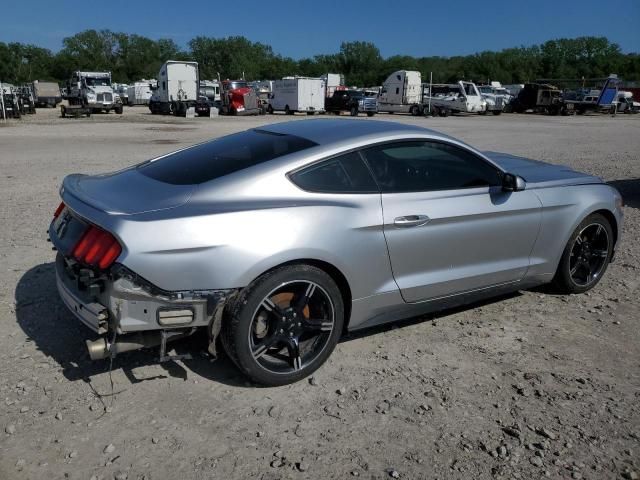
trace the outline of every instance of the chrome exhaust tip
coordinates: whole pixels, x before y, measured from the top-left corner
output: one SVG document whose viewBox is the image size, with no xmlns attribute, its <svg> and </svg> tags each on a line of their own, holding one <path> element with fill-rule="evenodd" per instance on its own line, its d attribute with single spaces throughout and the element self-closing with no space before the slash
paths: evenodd
<svg viewBox="0 0 640 480">
<path fill-rule="evenodd" d="M 99 360 L 107 358 L 109 355 L 109 350 L 107 342 L 105 338 L 101 338 L 94 341 L 87 340 L 86 343 L 87 349 L 91 360 Z"/>
</svg>

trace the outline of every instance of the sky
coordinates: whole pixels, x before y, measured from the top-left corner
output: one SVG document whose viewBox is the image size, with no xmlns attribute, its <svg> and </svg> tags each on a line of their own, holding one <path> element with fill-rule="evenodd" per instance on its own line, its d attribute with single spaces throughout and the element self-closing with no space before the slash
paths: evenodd
<svg viewBox="0 0 640 480">
<path fill-rule="evenodd" d="M 27 4 L 23 2 L 7 2 L 2 8 L 2 25 L 0 29 L 0 41 L 30 43 L 56 51 L 61 48 L 63 38 L 87 29 L 107 29 L 118 32 L 134 33 L 152 38 L 171 38 L 185 49 L 189 40 L 198 35 L 217 37 L 242 35 L 251 40 L 271 45 L 276 53 L 296 59 L 322 54 L 336 53 L 343 41 L 370 41 L 377 45 L 384 57 L 395 55 L 430 56 L 466 55 L 482 51 L 539 44 L 551 39 L 584 36 L 606 36 L 611 41 L 619 44 L 624 52 L 640 52 L 640 0 L 523 0 L 502 1 L 498 0 L 399 1 L 395 0 L 343 1 L 330 0 L 214 1 L 193 0 L 183 1 L 156 0 L 147 2 L 133 0 L 73 1 L 30 0 Z"/>
</svg>

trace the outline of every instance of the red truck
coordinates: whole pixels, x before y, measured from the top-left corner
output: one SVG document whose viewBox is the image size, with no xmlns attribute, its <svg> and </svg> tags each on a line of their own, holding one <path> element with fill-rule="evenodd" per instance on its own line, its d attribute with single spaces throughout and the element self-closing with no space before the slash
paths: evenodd
<svg viewBox="0 0 640 480">
<path fill-rule="evenodd" d="M 220 113 L 224 115 L 260 115 L 265 113 L 255 90 L 249 86 L 247 82 L 243 80 L 226 80 L 221 82 L 221 100 L 222 104 Z"/>
</svg>

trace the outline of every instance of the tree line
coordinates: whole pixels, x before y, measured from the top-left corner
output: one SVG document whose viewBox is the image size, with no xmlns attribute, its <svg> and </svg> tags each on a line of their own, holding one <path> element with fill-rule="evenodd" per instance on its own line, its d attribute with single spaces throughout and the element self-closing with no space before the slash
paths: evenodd
<svg viewBox="0 0 640 480">
<path fill-rule="evenodd" d="M 599 78 L 615 72 L 626 81 L 640 81 L 640 53 L 622 53 L 621 47 L 604 37 L 586 37 L 550 40 L 540 45 L 509 48 L 498 51 L 487 51 L 465 56 L 440 56 L 418 57 L 399 55 L 384 58 L 372 42 L 343 42 L 338 53 L 318 55 L 297 60 L 274 53 L 271 46 L 239 36 L 220 38 L 198 36 L 189 41 L 186 49 L 181 48 L 171 39 L 154 40 L 140 35 L 114 32 L 107 30 L 87 30 L 63 39 L 63 47 L 58 53 L 30 44 L 0 42 L 0 81 L 19 84 L 37 79 L 66 81 L 74 70 L 111 71 L 114 81 L 122 83 L 155 78 L 162 63 L 169 59 L 198 61 L 202 79 L 226 78 L 254 80 L 275 79 L 290 75 L 319 76 L 328 72 L 345 74 L 347 85 L 368 86 L 380 85 L 390 72 L 403 69 L 420 71 L 426 80 L 432 71 L 434 82 L 450 82 L 462 79 L 482 82 L 497 80 L 505 84 L 522 83 L 541 78 Z"/>
</svg>

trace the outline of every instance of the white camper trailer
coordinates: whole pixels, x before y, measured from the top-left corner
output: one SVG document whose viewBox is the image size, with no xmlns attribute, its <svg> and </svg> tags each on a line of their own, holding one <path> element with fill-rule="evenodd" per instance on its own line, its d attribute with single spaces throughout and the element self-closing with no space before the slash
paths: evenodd
<svg viewBox="0 0 640 480">
<path fill-rule="evenodd" d="M 292 114 L 296 112 L 305 112 L 310 115 L 320 112 L 324 112 L 325 106 L 325 80 L 318 78 L 296 77 L 291 79 L 287 79 L 277 80 L 273 82 L 272 89 L 267 110 L 270 114 L 276 111 L 283 111 L 288 114 Z"/>
<path fill-rule="evenodd" d="M 152 96 L 152 87 L 158 86 L 156 80 L 140 80 L 129 86 L 127 90 L 128 98 L 128 105 L 148 105 Z"/>
<path fill-rule="evenodd" d="M 163 64 L 158 75 L 158 85 L 149 103 L 149 107 L 152 113 L 174 114 L 180 116 L 185 116 L 188 109 L 195 106 L 198 100 L 199 88 L 199 75 L 197 62 L 177 61 L 169 60 Z"/>
<path fill-rule="evenodd" d="M 378 99 L 378 112 L 401 113 L 410 113 L 417 116 L 421 114 L 423 109 L 422 104 L 422 80 L 420 72 L 416 71 L 399 70 L 389 75 L 383 84 Z"/>
</svg>

